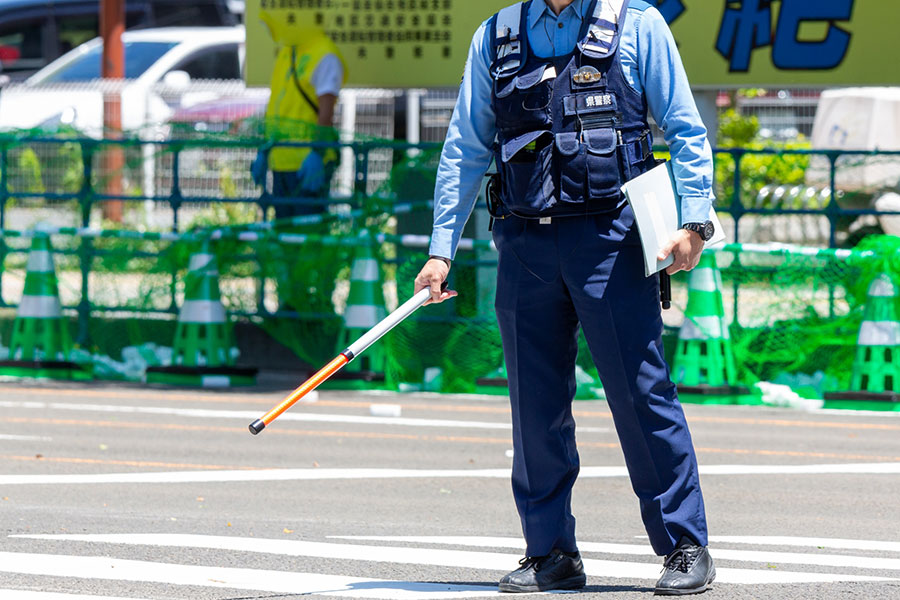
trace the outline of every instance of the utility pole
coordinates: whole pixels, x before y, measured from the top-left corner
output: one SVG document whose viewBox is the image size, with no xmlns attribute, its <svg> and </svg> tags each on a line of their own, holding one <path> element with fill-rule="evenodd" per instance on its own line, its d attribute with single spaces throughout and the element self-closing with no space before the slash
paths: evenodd
<svg viewBox="0 0 900 600">
<path fill-rule="evenodd" d="M 104 138 L 121 139 L 122 132 L 121 86 L 125 76 L 124 47 L 121 38 L 125 28 L 125 0 L 100 0 L 100 14 L 99 25 L 103 43 L 101 70 L 101 77 L 105 82 L 103 91 L 104 113 Z M 123 192 L 122 177 L 124 166 L 124 151 L 122 145 L 109 145 L 102 154 L 103 158 L 103 173 L 106 178 L 105 191 L 107 195 L 121 196 Z M 103 202 L 102 209 L 104 218 L 118 223 L 122 221 L 123 211 L 122 200 Z"/>
</svg>

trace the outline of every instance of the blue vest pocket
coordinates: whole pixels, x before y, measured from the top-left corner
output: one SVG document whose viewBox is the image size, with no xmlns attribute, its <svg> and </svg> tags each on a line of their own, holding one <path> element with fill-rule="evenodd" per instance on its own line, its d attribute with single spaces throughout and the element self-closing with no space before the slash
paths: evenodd
<svg viewBox="0 0 900 600">
<path fill-rule="evenodd" d="M 623 181 L 616 148 L 617 140 L 616 131 L 612 129 L 583 130 L 582 134 L 587 150 L 587 167 L 588 193 L 590 198 L 597 199 L 614 197 L 618 199 Z"/>
<path fill-rule="evenodd" d="M 503 204 L 513 212 L 529 216 L 533 216 L 553 205 L 553 181 L 551 175 L 552 154 L 551 131 L 534 131 L 506 141 L 500 145 L 498 167 L 501 175 Z"/>
<path fill-rule="evenodd" d="M 537 68 L 511 77 L 494 80 L 493 106 L 498 130 L 502 132 L 545 128 L 552 122 L 550 107 L 553 97 L 553 86 L 555 74 L 546 72 L 551 65 L 542 64 Z"/>
<path fill-rule="evenodd" d="M 556 133 L 555 140 L 556 151 L 559 156 L 557 162 L 559 170 L 560 190 L 560 201 L 568 203 L 584 203 L 585 178 L 586 174 L 585 165 L 585 146 L 581 143 L 577 132 Z"/>
<path fill-rule="evenodd" d="M 517 78 L 514 76 L 509 78 L 495 79 L 494 82 L 494 94 L 495 98 L 500 99 L 506 98 L 513 93 L 516 89 Z"/>
<path fill-rule="evenodd" d="M 522 107 L 527 111 L 543 111 L 548 109 L 552 100 L 554 77 L 544 79 L 544 75 L 550 65 L 541 65 L 540 67 L 530 72 L 521 74 L 516 77 L 516 88 L 522 96 Z"/>
</svg>

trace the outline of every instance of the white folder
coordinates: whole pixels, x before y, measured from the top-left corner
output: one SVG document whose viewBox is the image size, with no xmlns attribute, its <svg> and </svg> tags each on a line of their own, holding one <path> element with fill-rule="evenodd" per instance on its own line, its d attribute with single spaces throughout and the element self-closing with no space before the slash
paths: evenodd
<svg viewBox="0 0 900 600">
<path fill-rule="evenodd" d="M 664 262 L 657 259 L 658 254 L 668 243 L 682 225 L 681 210 L 681 199 L 677 192 L 670 162 L 666 162 L 627 182 L 622 188 L 628 202 L 633 210 L 644 253 L 645 263 L 645 276 L 649 276 L 672 264 L 674 258 L 670 255 Z M 712 238 L 705 243 L 705 249 L 721 244 L 725 241 L 725 234 L 712 206 L 708 218 L 713 222 L 715 230 Z"/>
</svg>

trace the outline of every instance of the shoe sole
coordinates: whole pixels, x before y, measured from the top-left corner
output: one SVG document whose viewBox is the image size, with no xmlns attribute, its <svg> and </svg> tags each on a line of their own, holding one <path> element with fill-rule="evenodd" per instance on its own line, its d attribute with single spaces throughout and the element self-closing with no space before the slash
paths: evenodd
<svg viewBox="0 0 900 600">
<path fill-rule="evenodd" d="M 709 580 L 703 586 L 689 589 L 655 588 L 654 595 L 667 596 L 674 596 L 699 594 L 711 589 L 713 583 L 716 577 L 715 570 Z"/>
<path fill-rule="evenodd" d="M 544 591 L 561 590 L 578 590 L 583 588 L 586 583 L 586 575 L 580 575 L 558 581 L 551 584 L 542 586 L 538 585 L 527 586 L 523 586 L 510 583 L 500 583 L 498 587 L 500 592 L 517 593 L 531 593 Z"/>
</svg>

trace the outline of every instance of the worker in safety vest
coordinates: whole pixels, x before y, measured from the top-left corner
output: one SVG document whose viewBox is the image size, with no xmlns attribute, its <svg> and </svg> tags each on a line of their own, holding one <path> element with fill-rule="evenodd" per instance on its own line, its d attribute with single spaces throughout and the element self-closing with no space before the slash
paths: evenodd
<svg viewBox="0 0 900 600">
<path fill-rule="evenodd" d="M 253 178 L 258 185 L 265 185 L 267 169 L 273 172 L 272 195 L 277 219 L 325 211 L 330 180 L 339 159 L 336 148 L 302 147 L 281 144 L 296 142 L 337 142 L 338 136 L 332 124 L 339 93 L 347 78 L 346 64 L 338 48 L 320 28 L 294 23 L 290 25 L 272 13 L 262 12 L 260 17 L 268 27 L 273 39 L 281 45 L 274 66 L 271 81 L 271 93 L 265 116 L 265 135 L 268 142 L 259 152 L 251 167 Z"/>
<path fill-rule="evenodd" d="M 499 255 L 495 305 L 509 378 L 513 445 L 512 485 L 526 543 L 526 558 L 498 583 L 502 592 L 530 592 L 584 587 L 586 578 L 576 541 L 571 499 L 579 465 L 572 408 L 579 329 L 583 331 L 603 384 L 651 547 L 666 559 L 654 593 L 676 595 L 705 592 L 716 576 L 707 547 L 707 523 L 693 444 L 663 352 L 659 278 L 645 277 L 643 253 L 633 213 L 621 190 L 623 183 L 655 167 L 649 117 L 660 126 L 671 151 L 684 222 L 658 259 L 675 258 L 668 273 L 695 268 L 714 225 L 709 219 L 712 195 L 712 153 L 672 35 L 660 12 L 647 2 L 636 0 L 531 0 L 508 7 L 484 23 L 475 33 L 437 174 L 431 256 L 415 280 L 415 292 L 430 287 L 434 303 L 457 294 L 442 288 L 486 171 L 493 159 L 500 179 L 493 187 L 493 236 Z"/>
</svg>

